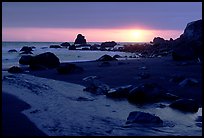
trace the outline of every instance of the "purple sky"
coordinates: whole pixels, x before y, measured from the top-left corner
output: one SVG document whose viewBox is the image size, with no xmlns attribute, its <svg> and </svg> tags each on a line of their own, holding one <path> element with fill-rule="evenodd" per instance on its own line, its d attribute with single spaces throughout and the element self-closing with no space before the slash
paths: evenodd
<svg viewBox="0 0 204 138">
<path fill-rule="evenodd" d="M 4 30 L 10 28 L 61 28 L 92 29 L 107 29 L 122 28 L 126 29 L 137 28 L 141 28 L 157 30 L 183 30 L 189 22 L 197 20 L 202 19 L 202 2 L 2 2 L 2 27 Z"/>
</svg>

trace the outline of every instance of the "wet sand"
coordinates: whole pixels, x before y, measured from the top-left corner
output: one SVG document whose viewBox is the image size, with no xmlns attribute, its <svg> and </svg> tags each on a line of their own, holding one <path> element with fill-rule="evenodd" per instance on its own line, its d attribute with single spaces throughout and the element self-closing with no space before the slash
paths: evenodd
<svg viewBox="0 0 204 138">
<path fill-rule="evenodd" d="M 90 76 L 97 76 L 99 80 L 108 85 L 112 88 L 127 85 L 131 85 L 136 86 L 140 84 L 148 82 L 152 83 L 156 83 L 165 89 L 166 91 L 179 96 L 183 98 L 188 98 L 196 100 L 201 107 L 202 105 L 202 65 L 192 61 L 189 62 L 175 61 L 172 60 L 171 56 L 166 57 L 158 58 L 146 58 L 127 60 L 113 61 L 109 61 L 110 66 L 100 66 L 102 62 L 93 61 L 85 62 L 75 62 L 74 64 L 83 68 L 85 70 L 81 73 L 59 74 L 56 69 L 50 69 L 46 70 L 26 72 L 24 73 L 40 77 L 53 79 L 73 83 L 83 85 L 85 85 L 83 78 Z M 199 83 L 195 86 L 187 86 L 181 87 L 176 83 L 169 80 L 175 75 L 182 75 L 188 78 L 192 78 L 196 79 Z M 147 73 L 151 76 L 146 79 L 138 79 L 138 73 Z M 60 64 L 66 64 L 65 62 Z"/>
<path fill-rule="evenodd" d="M 22 101 L 16 97 L 7 93 L 3 92 L 2 95 L 2 135 L 5 136 L 46 136 L 46 134 L 44 133 L 35 126 L 33 122 L 32 122 L 23 114 L 20 112 L 22 111 L 30 108 L 30 105 Z"/>
</svg>

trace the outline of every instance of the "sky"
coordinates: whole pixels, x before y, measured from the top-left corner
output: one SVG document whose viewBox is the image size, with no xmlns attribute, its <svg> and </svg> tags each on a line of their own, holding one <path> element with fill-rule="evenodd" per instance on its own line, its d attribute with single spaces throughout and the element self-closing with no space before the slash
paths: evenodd
<svg viewBox="0 0 204 138">
<path fill-rule="evenodd" d="M 73 42 L 78 34 L 83 34 L 88 42 L 102 42 L 106 41 L 129 42 L 148 42 L 152 41 L 154 37 L 162 37 L 169 40 L 171 38 L 176 39 L 182 34 L 187 24 L 188 23 L 197 20 L 202 19 L 202 2 L 2 2 L 2 41 L 26 41 L 49 42 Z"/>
</svg>

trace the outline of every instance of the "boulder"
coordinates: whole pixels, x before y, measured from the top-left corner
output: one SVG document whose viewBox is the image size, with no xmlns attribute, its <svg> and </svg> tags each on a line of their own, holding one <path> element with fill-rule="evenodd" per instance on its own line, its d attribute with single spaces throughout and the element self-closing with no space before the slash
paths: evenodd
<svg viewBox="0 0 204 138">
<path fill-rule="evenodd" d="M 172 51 L 172 56 L 173 60 L 195 60 L 195 59 L 200 61 L 201 60 L 202 62 L 202 54 L 203 56 L 202 47 L 202 20 L 199 20 L 195 21 L 188 23 L 185 29 L 183 34 L 173 42 L 174 44 L 173 53 Z"/>
<path fill-rule="evenodd" d="M 149 113 L 138 111 L 133 111 L 132 113 L 131 111 L 127 119 L 126 124 L 135 123 L 141 124 L 146 125 L 144 124 L 155 125 L 162 125 L 163 123 L 163 121 L 157 116 Z"/>
<path fill-rule="evenodd" d="M 98 59 L 96 60 L 99 61 L 117 61 L 117 59 L 112 57 L 108 55 L 104 55 Z"/>
<path fill-rule="evenodd" d="M 12 73 L 20 73 L 24 71 L 20 68 L 16 66 L 13 66 L 7 70 L 9 71 L 7 72 Z"/>
<path fill-rule="evenodd" d="M 33 64 L 29 65 L 29 68 L 32 70 L 46 70 L 48 68 L 42 65 L 36 64 L 31 65 Z"/>
<path fill-rule="evenodd" d="M 69 45 L 69 50 L 76 50 L 76 46 L 75 45 L 71 45 L 70 47 Z"/>
<path fill-rule="evenodd" d="M 32 48 L 33 47 L 23 46 L 20 51 L 33 51 Z"/>
<path fill-rule="evenodd" d="M 190 112 L 194 113 L 198 111 L 199 107 L 197 102 L 195 100 L 189 99 L 179 99 L 175 101 L 169 105 L 170 107 L 178 110 L 186 112 Z"/>
<path fill-rule="evenodd" d="M 21 56 L 21 58 L 19 60 L 19 64 L 26 65 L 27 65 L 31 64 L 33 57 L 34 56 L 28 55 L 23 55 L 25 56 Z"/>
<path fill-rule="evenodd" d="M 14 49 L 10 49 L 8 52 L 11 53 L 16 52 L 18 51 Z"/>
<path fill-rule="evenodd" d="M 36 65 L 41 65 L 48 68 L 54 68 L 59 66 L 60 65 L 59 58 L 54 54 L 50 52 L 45 52 L 47 53 L 44 53 L 34 56 L 31 63 L 30 64 L 31 66 Z"/>
<path fill-rule="evenodd" d="M 83 79 L 84 83 L 85 81 L 86 88 L 83 90 L 86 91 L 99 95 L 103 95 L 106 94 L 109 90 L 110 89 L 108 85 L 103 83 L 104 82 L 99 81 L 98 78 L 98 77 L 94 76 L 89 76 Z"/>
<path fill-rule="evenodd" d="M 176 95 L 169 93 L 166 93 L 162 94 L 162 99 L 165 100 L 170 101 L 174 101 L 180 99 L 180 97 Z"/>
<path fill-rule="evenodd" d="M 131 103 L 139 104 L 140 103 L 146 103 L 159 102 L 157 101 L 161 100 L 161 96 L 163 91 L 163 89 L 156 84 L 152 83 L 146 83 L 142 84 L 132 89 L 129 93 L 128 97 L 128 101 Z"/>
<path fill-rule="evenodd" d="M 73 72 L 77 72 L 78 73 L 83 71 L 83 68 L 79 67 L 74 64 L 70 63 L 65 63 L 67 64 L 60 64 L 59 68 L 58 66 L 57 68 L 57 72 L 60 74 L 68 74 Z"/>
<path fill-rule="evenodd" d="M 60 45 L 67 48 L 67 47 L 71 46 L 70 43 L 66 42 L 62 43 Z"/>
<path fill-rule="evenodd" d="M 57 45 L 50 45 L 50 48 L 63 48 L 61 46 Z"/>
<path fill-rule="evenodd" d="M 158 45 L 162 43 L 165 43 L 165 39 L 160 37 L 155 37 L 153 40 L 153 44 L 156 45 Z"/>
<path fill-rule="evenodd" d="M 194 86 L 198 85 L 199 82 L 197 82 L 199 81 L 193 78 L 187 78 L 185 79 L 178 84 L 180 87 L 190 86 Z"/>
<path fill-rule="evenodd" d="M 110 41 L 112 42 L 105 42 L 101 43 L 101 46 L 102 48 L 107 47 L 113 47 L 117 45 L 118 44 L 114 41 Z"/>
<path fill-rule="evenodd" d="M 84 36 L 82 34 L 78 34 L 76 39 L 75 40 L 74 44 L 86 44 L 86 40 Z"/>
<path fill-rule="evenodd" d="M 132 85 L 125 85 L 127 86 L 123 86 L 115 88 L 110 89 L 106 94 L 107 97 L 114 98 L 126 98 L 127 97 L 129 93 L 132 88 Z"/>
<path fill-rule="evenodd" d="M 115 55 L 112 57 L 116 59 L 117 58 L 121 58 L 123 57 L 119 55 Z"/>
</svg>

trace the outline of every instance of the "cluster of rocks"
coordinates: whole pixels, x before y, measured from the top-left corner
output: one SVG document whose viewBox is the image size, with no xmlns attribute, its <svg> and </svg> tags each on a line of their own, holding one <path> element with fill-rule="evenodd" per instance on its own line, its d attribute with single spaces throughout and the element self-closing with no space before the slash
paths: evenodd
<svg viewBox="0 0 204 138">
<path fill-rule="evenodd" d="M 88 91 L 95 94 L 106 95 L 108 99 L 109 98 L 120 99 L 127 99 L 131 104 L 135 104 L 137 105 L 155 103 L 161 101 L 170 101 L 169 107 L 173 109 L 175 109 L 184 112 L 196 113 L 197 112 L 199 108 L 198 104 L 195 100 L 182 98 L 178 96 L 174 95 L 170 93 L 166 93 L 164 89 L 157 84 L 153 83 L 144 83 L 140 85 L 136 86 L 128 85 L 114 88 L 110 88 L 108 85 L 101 82 L 97 76 L 90 76 L 83 79 L 86 83 L 86 87 L 83 91 Z M 129 114 L 126 124 L 136 124 L 134 123 L 145 125 L 162 125 L 163 123 L 162 119 L 155 115 L 150 113 L 142 112 L 138 111 L 134 111 Z"/>
<path fill-rule="evenodd" d="M 170 40 L 166 40 L 160 37 L 155 37 L 152 42 L 143 44 L 125 45 L 124 47 L 124 51 L 129 52 L 137 52 L 141 53 L 141 57 L 161 57 L 169 55 L 172 55 L 172 59 L 176 61 L 187 60 L 195 60 L 199 62 L 203 61 L 202 57 L 203 53 L 202 52 L 202 20 L 203 19 L 199 20 L 188 23 L 185 29 L 183 34 L 180 35 L 180 37 L 174 40 L 171 37 Z"/>
</svg>

